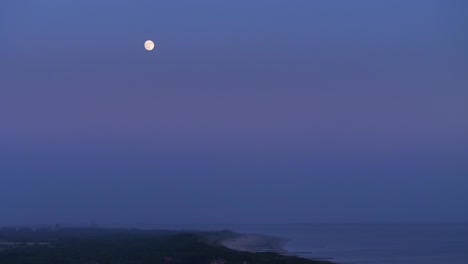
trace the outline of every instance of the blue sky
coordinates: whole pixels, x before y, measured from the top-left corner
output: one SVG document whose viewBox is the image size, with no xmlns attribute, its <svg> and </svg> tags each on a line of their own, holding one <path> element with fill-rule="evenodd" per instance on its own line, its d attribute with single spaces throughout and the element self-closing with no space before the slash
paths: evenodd
<svg viewBox="0 0 468 264">
<path fill-rule="evenodd" d="M 459 222 L 468 221 L 468 118 L 468 34 L 466 30 L 468 6 L 462 1 L 164 1 L 7 1 L 0 3 L 0 198 L 1 224 L 25 222 L 88 222 L 91 217 L 103 223 L 166 222 Z M 156 42 L 156 49 L 149 53 L 142 47 L 146 38 Z"/>
</svg>

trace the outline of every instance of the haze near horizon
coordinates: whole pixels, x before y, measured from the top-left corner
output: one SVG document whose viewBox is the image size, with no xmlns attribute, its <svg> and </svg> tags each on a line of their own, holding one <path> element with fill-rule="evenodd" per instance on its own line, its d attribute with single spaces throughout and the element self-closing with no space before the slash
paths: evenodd
<svg viewBox="0 0 468 264">
<path fill-rule="evenodd" d="M 419 1 L 224 1 L 7 1 L 0 2 L 0 225 L 23 223 L 88 223 L 93 218 L 99 223 L 184 223 L 373 222 L 468 222 L 468 32 L 468 5 L 462 1 L 425 0 Z M 150 52 L 144 49 L 143 43 L 150 38 L 157 46 Z"/>
</svg>

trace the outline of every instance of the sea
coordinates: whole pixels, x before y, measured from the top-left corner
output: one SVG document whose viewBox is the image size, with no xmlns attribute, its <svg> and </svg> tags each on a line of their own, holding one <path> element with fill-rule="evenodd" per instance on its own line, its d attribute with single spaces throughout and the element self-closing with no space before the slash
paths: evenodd
<svg viewBox="0 0 468 264">
<path fill-rule="evenodd" d="M 164 224 L 166 225 L 139 226 L 140 228 L 186 230 L 222 230 L 226 229 L 245 234 L 261 234 L 275 236 L 285 239 L 285 249 L 302 257 L 316 259 L 327 259 L 335 263 L 342 264 L 468 264 L 468 224 Z"/>
</svg>

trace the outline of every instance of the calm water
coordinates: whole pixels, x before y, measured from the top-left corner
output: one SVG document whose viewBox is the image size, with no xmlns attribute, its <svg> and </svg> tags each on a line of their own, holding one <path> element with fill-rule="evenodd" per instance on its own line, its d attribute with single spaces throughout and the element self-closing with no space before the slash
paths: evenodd
<svg viewBox="0 0 468 264">
<path fill-rule="evenodd" d="M 362 264 L 387 264 L 391 263 L 404 264 L 468 264 L 468 225 L 444 224 L 299 224 L 289 225 L 285 224 L 271 225 L 247 225 L 211 224 L 209 225 L 164 225 L 154 226 L 154 228 L 215 230 L 226 229 L 244 233 L 254 233 L 278 236 L 287 239 L 286 249 L 293 252 L 297 252 L 304 257 L 319 258 L 330 258 L 337 263 Z"/>
</svg>

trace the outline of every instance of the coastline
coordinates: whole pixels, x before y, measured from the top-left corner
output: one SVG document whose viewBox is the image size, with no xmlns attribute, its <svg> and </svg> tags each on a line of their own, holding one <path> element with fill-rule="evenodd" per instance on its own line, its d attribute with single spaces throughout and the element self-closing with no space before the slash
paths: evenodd
<svg viewBox="0 0 468 264">
<path fill-rule="evenodd" d="M 273 252 L 278 253 L 284 255 L 295 255 L 290 253 L 284 249 L 285 239 L 278 237 L 256 234 L 239 234 L 239 236 L 221 241 L 220 244 L 226 247 L 237 251 L 252 252 Z"/>
<path fill-rule="evenodd" d="M 284 256 L 295 257 L 316 261 L 322 263 L 333 263 L 333 258 L 306 258 L 298 254 L 299 252 L 292 252 L 285 249 L 285 243 L 288 241 L 284 238 L 267 235 L 253 234 L 237 234 L 237 236 L 233 238 L 233 237 L 222 240 L 218 243 L 230 249 L 243 252 L 257 253 L 264 252 L 271 252 L 279 254 Z"/>
<path fill-rule="evenodd" d="M 216 231 L 188 231 L 88 228 L 74 228 L 44 229 L 38 230 L 30 228 L 0 229 L 0 236 L 5 242 L 0 248 L 0 263 L 56 263 L 69 262 L 120 263 L 122 259 L 126 259 L 126 263 L 213 263 L 217 264 L 276 263 L 301 264 L 331 264 L 330 261 L 302 258 L 293 254 L 289 254 L 283 247 L 286 240 L 276 237 L 265 235 L 243 235 L 228 230 Z M 89 240 L 95 241 L 90 245 Z"/>
</svg>

